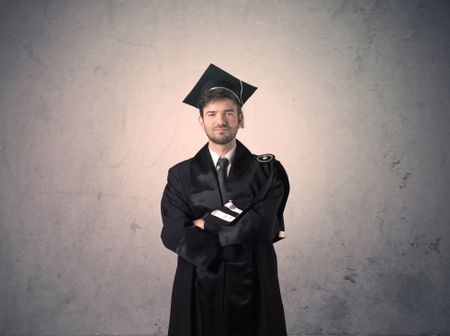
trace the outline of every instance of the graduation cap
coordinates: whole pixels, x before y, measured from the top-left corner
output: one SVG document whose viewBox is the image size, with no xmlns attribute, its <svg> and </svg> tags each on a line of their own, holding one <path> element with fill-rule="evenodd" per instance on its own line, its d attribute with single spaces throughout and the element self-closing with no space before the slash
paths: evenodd
<svg viewBox="0 0 450 336">
<path fill-rule="evenodd" d="M 257 87 L 248 84 L 221 69 L 213 64 L 210 64 L 191 91 L 186 97 L 183 102 L 194 107 L 199 108 L 199 100 L 204 92 L 215 89 L 225 89 L 231 92 L 235 96 L 242 106 L 252 94 L 256 91 Z"/>
</svg>

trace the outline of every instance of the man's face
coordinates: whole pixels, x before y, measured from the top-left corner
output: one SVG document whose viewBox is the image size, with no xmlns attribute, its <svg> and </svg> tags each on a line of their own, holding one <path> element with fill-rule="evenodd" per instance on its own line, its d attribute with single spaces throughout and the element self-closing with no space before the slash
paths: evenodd
<svg viewBox="0 0 450 336">
<path fill-rule="evenodd" d="M 243 116 L 242 111 L 238 117 L 238 106 L 233 100 L 226 98 L 214 101 L 213 101 L 204 106 L 203 111 L 203 118 L 199 116 L 200 125 L 204 128 L 205 132 L 210 140 L 214 143 L 222 145 L 228 144 L 235 139 L 237 133 L 243 122 Z"/>
</svg>

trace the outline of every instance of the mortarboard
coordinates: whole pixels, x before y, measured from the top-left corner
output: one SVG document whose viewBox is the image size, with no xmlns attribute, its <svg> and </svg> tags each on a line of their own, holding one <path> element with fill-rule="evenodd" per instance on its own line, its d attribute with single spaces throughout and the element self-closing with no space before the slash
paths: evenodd
<svg viewBox="0 0 450 336">
<path fill-rule="evenodd" d="M 202 94 L 206 91 L 218 88 L 223 88 L 231 91 L 241 103 L 242 106 L 252 94 L 256 91 L 257 87 L 251 85 L 246 83 L 221 69 L 213 64 L 210 64 L 191 91 L 186 97 L 183 102 L 194 107 L 199 108 L 198 103 Z"/>
</svg>

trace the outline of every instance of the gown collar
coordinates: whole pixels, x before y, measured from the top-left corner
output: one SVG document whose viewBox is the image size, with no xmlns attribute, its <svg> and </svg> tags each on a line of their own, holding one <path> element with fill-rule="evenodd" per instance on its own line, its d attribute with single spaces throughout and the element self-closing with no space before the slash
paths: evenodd
<svg viewBox="0 0 450 336">
<path fill-rule="evenodd" d="M 238 140 L 236 140 L 236 145 L 233 159 L 232 160 L 232 164 L 229 176 L 229 179 L 235 179 L 240 177 L 250 166 L 254 158 L 253 154 Z M 211 156 L 208 144 L 205 144 L 200 150 L 194 157 L 192 162 L 196 168 L 204 172 L 209 171 L 215 171 L 214 166 L 213 158 Z"/>
<path fill-rule="evenodd" d="M 233 147 L 233 148 L 226 153 L 223 157 L 228 159 L 228 160 L 231 166 L 233 163 L 233 159 L 235 154 L 236 148 L 236 146 Z M 222 157 L 222 156 L 214 151 L 208 146 L 209 151 L 213 161 L 213 164 L 216 168 L 217 164 L 217 163 L 220 157 Z"/>
</svg>

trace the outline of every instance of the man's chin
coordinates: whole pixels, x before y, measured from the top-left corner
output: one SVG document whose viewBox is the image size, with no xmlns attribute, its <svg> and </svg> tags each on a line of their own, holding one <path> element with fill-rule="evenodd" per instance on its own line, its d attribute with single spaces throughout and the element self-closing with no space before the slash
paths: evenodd
<svg viewBox="0 0 450 336">
<path fill-rule="evenodd" d="M 230 143 L 235 139 L 234 137 L 230 138 L 229 137 L 225 138 L 221 138 L 209 137 L 209 140 L 215 144 L 222 145 L 226 145 Z"/>
</svg>

